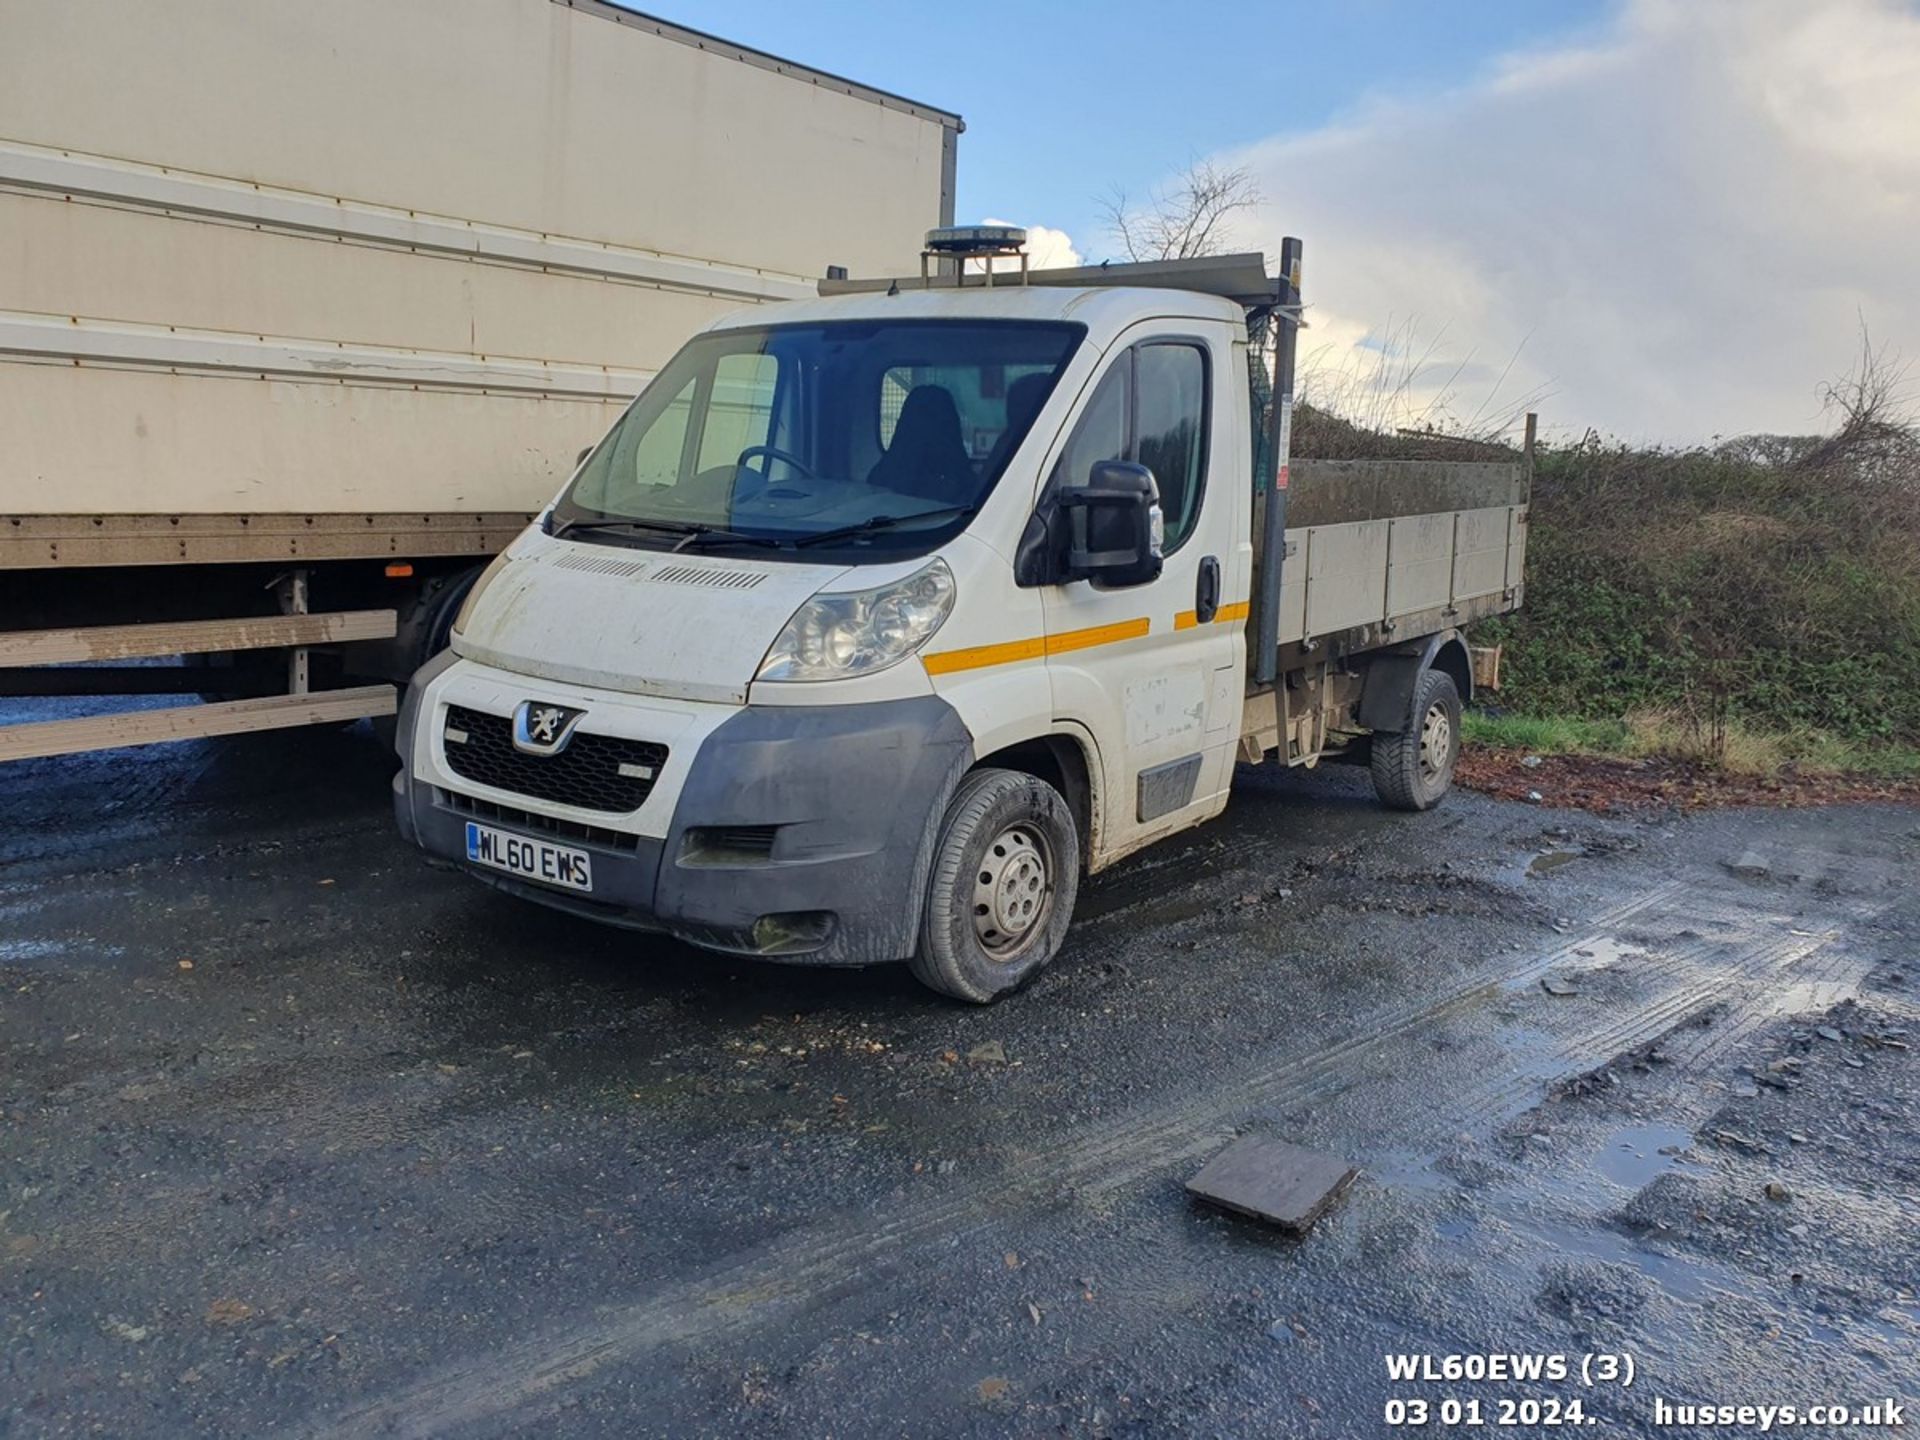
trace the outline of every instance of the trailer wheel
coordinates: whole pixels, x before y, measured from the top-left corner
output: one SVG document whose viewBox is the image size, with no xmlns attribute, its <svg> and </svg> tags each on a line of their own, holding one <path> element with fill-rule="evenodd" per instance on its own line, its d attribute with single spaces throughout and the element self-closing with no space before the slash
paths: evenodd
<svg viewBox="0 0 1920 1440">
<path fill-rule="evenodd" d="M 1438 803 L 1450 787 L 1460 747 L 1461 703 L 1454 681 L 1443 671 L 1428 669 L 1421 674 L 1416 685 L 1410 728 L 1397 733 L 1375 732 L 1371 739 L 1370 769 L 1378 797 L 1389 808 L 1424 812 Z"/>
<path fill-rule="evenodd" d="M 1051 785 L 1028 773 L 986 768 L 968 775 L 955 792 L 941 825 L 917 951 L 909 961 L 914 976 L 942 994 L 983 1005 L 1024 986 L 1054 957 L 1066 935 L 1077 893 L 1080 865 L 1079 839 L 1069 805 Z"/>
</svg>

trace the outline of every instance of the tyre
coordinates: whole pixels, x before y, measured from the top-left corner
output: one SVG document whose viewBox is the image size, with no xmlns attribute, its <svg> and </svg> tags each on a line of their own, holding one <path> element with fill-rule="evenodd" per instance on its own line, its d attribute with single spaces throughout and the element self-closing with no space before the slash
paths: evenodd
<svg viewBox="0 0 1920 1440">
<path fill-rule="evenodd" d="M 916 978 L 943 994 L 977 1004 L 989 1003 L 1027 984 L 1057 953 L 1069 926 L 1079 883 L 1080 852 L 1077 828 L 1066 800 L 1050 785 L 1029 773 L 985 768 L 967 775 L 955 792 L 940 827 L 918 948 L 909 963 Z"/>
<path fill-rule="evenodd" d="M 1387 807 L 1409 811 L 1424 811 L 1436 805 L 1449 790 L 1460 747 L 1461 703 L 1455 683 L 1444 671 L 1423 670 L 1416 685 L 1410 728 L 1397 733 L 1374 732 L 1371 742 L 1370 769 L 1378 797 Z"/>
</svg>

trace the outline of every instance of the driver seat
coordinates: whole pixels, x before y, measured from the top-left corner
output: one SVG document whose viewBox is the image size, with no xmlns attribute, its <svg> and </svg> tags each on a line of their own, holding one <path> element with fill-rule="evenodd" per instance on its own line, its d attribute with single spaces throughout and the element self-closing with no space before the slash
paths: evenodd
<svg viewBox="0 0 1920 1440">
<path fill-rule="evenodd" d="M 939 503 L 962 505 L 971 503 L 978 478 L 964 443 L 957 406 L 949 390 L 933 383 L 915 386 L 906 397 L 889 446 L 868 474 L 868 485 Z"/>
</svg>

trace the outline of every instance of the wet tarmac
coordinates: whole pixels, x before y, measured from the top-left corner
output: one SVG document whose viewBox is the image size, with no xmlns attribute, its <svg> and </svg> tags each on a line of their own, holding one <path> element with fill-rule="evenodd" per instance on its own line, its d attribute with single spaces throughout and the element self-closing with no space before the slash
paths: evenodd
<svg viewBox="0 0 1920 1440">
<path fill-rule="evenodd" d="M 1065 956 L 1024 995 L 984 1011 L 940 1001 L 898 969 L 829 973 L 741 963 L 542 911 L 422 864 L 391 833 L 385 758 L 364 731 L 267 736 L 0 768 L 0 1436 L 344 1436 L 1380 1435 L 1395 1402 L 1476 1402 L 1488 1429 L 1505 1403 L 1581 1400 L 1597 1434 L 1654 1434 L 1653 1404 L 1920 1401 L 1920 950 L 1920 812 L 1895 806 L 1619 820 L 1457 795 L 1426 817 L 1379 811 L 1360 772 L 1245 772 L 1227 816 L 1090 881 Z M 1236 1133 L 1252 1130 L 1348 1156 L 1363 1177 L 1304 1239 L 1194 1203 L 1182 1183 Z M 1637 1383 L 1392 1380 L 1388 1355 L 1631 1354 Z"/>
</svg>

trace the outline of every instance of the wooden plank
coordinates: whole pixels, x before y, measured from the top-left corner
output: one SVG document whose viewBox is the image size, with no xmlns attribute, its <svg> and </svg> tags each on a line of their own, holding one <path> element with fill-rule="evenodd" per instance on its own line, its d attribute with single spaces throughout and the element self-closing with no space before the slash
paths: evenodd
<svg viewBox="0 0 1920 1440">
<path fill-rule="evenodd" d="M 230 619 L 8 632 L 0 632 L 0 667 L 43 665 L 321 644 L 392 638 L 396 632 L 396 613 L 390 609 L 246 617 Z"/>
<path fill-rule="evenodd" d="M 0 515 L 0 570 L 142 565 L 274 562 L 295 560 L 421 558 L 468 555 L 482 559 L 505 547 L 534 517 L 526 512 L 274 514 L 270 513 Z"/>
<path fill-rule="evenodd" d="M 396 713 L 398 692 L 388 684 L 338 690 L 128 712 L 66 720 L 0 726 L 0 762 L 317 724 L 341 723 Z"/>
<path fill-rule="evenodd" d="M 1304 1231 L 1342 1194 L 1359 1172 L 1356 1167 L 1338 1156 L 1308 1150 L 1265 1136 L 1246 1134 L 1218 1154 L 1186 1184 L 1190 1192 L 1217 1205 L 1297 1231 Z"/>
</svg>

